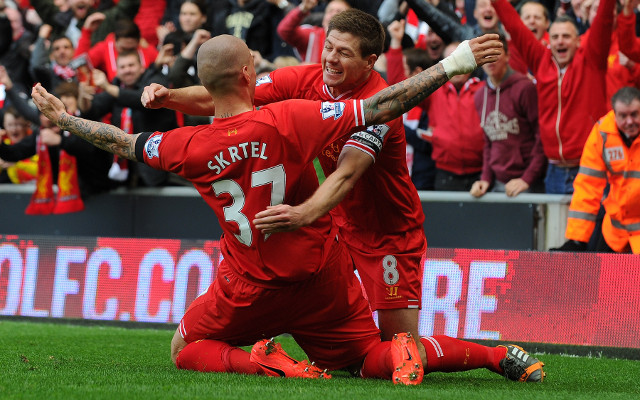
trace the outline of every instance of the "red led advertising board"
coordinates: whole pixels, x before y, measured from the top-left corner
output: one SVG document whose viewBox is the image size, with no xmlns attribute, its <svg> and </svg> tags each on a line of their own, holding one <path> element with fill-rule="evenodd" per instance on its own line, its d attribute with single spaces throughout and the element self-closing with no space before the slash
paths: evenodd
<svg viewBox="0 0 640 400">
<path fill-rule="evenodd" d="M 422 263 L 424 275 L 420 335 L 444 334 L 458 338 L 636 348 L 640 348 L 640 257 L 632 255 L 455 249 L 429 249 Z M 32 236 L 0 236 L 0 315 L 57 318 L 74 318 L 163 323 L 178 323 L 188 304 L 207 288 L 215 276 L 221 257 L 218 241 Z"/>
</svg>

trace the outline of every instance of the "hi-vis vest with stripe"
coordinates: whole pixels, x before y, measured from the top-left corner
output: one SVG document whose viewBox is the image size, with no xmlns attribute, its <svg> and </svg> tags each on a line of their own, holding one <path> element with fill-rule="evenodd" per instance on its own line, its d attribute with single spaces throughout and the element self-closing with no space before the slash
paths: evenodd
<svg viewBox="0 0 640 400">
<path fill-rule="evenodd" d="M 640 139 L 633 142 L 630 148 L 626 146 L 616 126 L 614 112 L 610 111 L 594 125 L 585 145 L 581 159 L 579 172 L 574 182 L 574 192 L 569 211 L 569 217 L 565 236 L 569 239 L 587 242 L 591 236 L 607 182 L 611 185 L 609 194 L 603 202 L 606 212 L 602 230 L 606 242 L 614 251 L 625 251 L 630 241 L 635 254 L 640 251 Z"/>
</svg>

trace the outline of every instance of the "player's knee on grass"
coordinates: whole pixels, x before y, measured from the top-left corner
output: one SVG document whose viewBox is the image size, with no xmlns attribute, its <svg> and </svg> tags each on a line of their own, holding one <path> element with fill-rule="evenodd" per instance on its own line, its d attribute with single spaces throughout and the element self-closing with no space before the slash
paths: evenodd
<svg viewBox="0 0 640 400">
<path fill-rule="evenodd" d="M 187 345 L 187 342 L 182 338 L 178 329 L 177 328 L 175 332 L 171 342 L 171 358 L 173 363 L 177 366 L 177 359 L 178 355 L 183 348 Z"/>
</svg>

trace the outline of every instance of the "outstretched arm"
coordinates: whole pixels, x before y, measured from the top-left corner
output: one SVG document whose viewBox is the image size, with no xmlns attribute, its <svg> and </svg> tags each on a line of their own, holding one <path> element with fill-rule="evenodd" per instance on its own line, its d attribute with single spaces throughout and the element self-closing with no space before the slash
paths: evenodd
<svg viewBox="0 0 640 400">
<path fill-rule="evenodd" d="M 634 10 L 637 6 L 639 0 L 623 0 L 623 12 L 618 15 L 617 20 L 618 37 L 620 52 L 627 56 L 630 59 L 635 62 L 640 62 L 640 38 L 635 36 L 636 16 Z"/>
<path fill-rule="evenodd" d="M 97 147 L 112 153 L 120 157 L 132 160 L 137 160 L 135 156 L 135 145 L 138 135 L 131 135 L 113 126 L 73 116 L 68 114 L 62 102 L 57 98 L 48 92 L 38 83 L 32 90 L 32 97 L 39 110 L 50 120 L 62 129 L 67 131 L 91 143 Z"/>
<path fill-rule="evenodd" d="M 502 50 L 502 46 L 496 34 L 488 34 L 463 42 L 454 53 L 434 66 L 411 78 L 392 86 L 365 100 L 367 126 L 386 122 L 398 117 L 418 104 L 447 81 L 452 76 L 472 72 L 476 67 L 495 61 Z M 158 84 L 152 84 L 144 88 L 141 98 L 142 104 L 147 108 L 155 109 L 163 107 L 183 112 L 190 115 L 215 115 L 215 106 L 209 92 L 202 86 L 194 86 L 177 89 L 170 89 Z"/>
<path fill-rule="evenodd" d="M 398 117 L 419 104 L 432 93 L 440 87 L 453 76 L 472 72 L 476 67 L 496 61 L 498 56 L 502 53 L 502 45 L 497 34 L 487 34 L 461 43 L 452 54 L 432 67 L 412 77 L 387 88 L 368 98 L 363 101 L 366 125 L 382 124 Z"/>
<path fill-rule="evenodd" d="M 151 109 L 166 108 L 182 112 L 189 115 L 211 116 L 215 114 L 215 105 L 208 91 L 202 86 L 193 86 L 176 89 L 169 89 L 157 83 L 154 83 L 144 88 L 141 98 L 142 105 L 147 108 Z"/>
</svg>

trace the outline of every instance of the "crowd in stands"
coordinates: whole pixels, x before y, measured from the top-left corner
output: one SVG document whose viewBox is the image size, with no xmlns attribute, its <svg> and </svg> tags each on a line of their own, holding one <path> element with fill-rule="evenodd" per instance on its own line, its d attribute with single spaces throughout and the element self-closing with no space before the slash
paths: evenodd
<svg viewBox="0 0 640 400">
<path fill-rule="evenodd" d="M 199 84 L 195 62 L 199 47 L 214 35 L 230 34 L 243 39 L 254 53 L 258 77 L 288 65 L 321 62 L 326 27 L 332 16 L 353 6 L 379 18 L 387 30 L 386 48 L 374 68 L 391 85 L 435 65 L 462 41 L 490 32 L 500 33 L 506 51 L 499 61 L 463 76 L 457 76 L 404 116 L 407 147 L 407 166 L 417 190 L 467 191 L 477 198 L 491 191 L 513 196 L 523 192 L 572 194 L 585 142 L 595 123 L 612 109 L 611 98 L 622 87 L 640 87 L 640 24 L 636 26 L 637 0 L 219 0 L 0 0 L 0 183 L 21 183 L 35 181 L 40 195 L 53 181 L 84 198 L 119 187 L 183 185 L 183 179 L 114 157 L 58 130 L 41 117 L 29 98 L 30 88 L 37 82 L 64 99 L 69 111 L 86 118 L 107 122 L 131 133 L 207 123 L 211 117 L 189 115 L 166 109 L 145 109 L 139 100 L 145 86 L 155 82 L 174 89 Z M 51 193 L 39 199 L 35 192 L 32 203 L 53 204 Z"/>
</svg>

